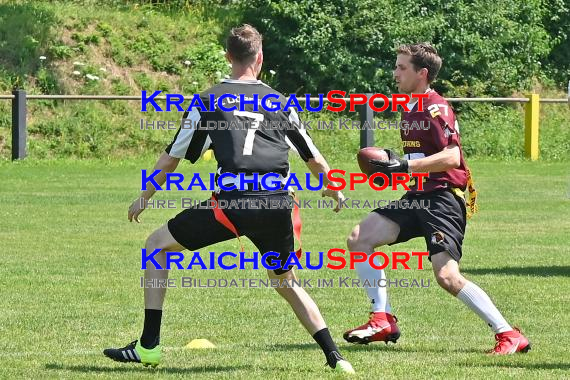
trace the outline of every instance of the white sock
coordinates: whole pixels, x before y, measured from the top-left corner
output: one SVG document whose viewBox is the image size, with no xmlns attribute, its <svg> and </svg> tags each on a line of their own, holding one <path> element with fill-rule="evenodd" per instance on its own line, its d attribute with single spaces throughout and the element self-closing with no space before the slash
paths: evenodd
<svg viewBox="0 0 570 380">
<path fill-rule="evenodd" d="M 367 261 L 363 262 L 355 263 L 355 268 L 361 281 L 368 280 L 370 284 L 383 284 L 386 286 L 366 287 L 366 291 L 371 302 L 371 308 L 373 312 L 384 312 L 391 313 L 391 307 L 388 300 L 385 272 L 382 270 L 375 269 Z M 375 256 L 375 264 L 380 267 L 380 264 Z M 385 281 L 379 281 L 383 279 Z"/>
<path fill-rule="evenodd" d="M 486 293 L 479 287 L 475 284 L 469 281 L 467 282 L 457 295 L 457 297 L 464 303 L 482 319 L 487 323 L 496 334 L 512 330 L 512 328 L 507 322 Z"/>
</svg>

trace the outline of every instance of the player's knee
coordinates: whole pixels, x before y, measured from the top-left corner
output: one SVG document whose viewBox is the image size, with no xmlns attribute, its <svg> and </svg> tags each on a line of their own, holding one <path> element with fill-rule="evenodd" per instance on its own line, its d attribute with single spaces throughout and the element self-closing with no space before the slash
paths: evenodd
<svg viewBox="0 0 570 380">
<path fill-rule="evenodd" d="M 450 270 L 446 268 L 442 268 L 437 271 L 435 271 L 435 275 L 437 283 L 444 289 L 448 291 L 453 294 L 456 294 L 461 288 L 462 278 L 460 274 Z"/>
<path fill-rule="evenodd" d="M 156 231 L 149 235 L 145 243 L 145 247 L 148 249 L 152 249 L 153 250 L 158 248 L 163 249 L 165 248 L 159 233 L 160 232 Z"/>
<path fill-rule="evenodd" d="M 369 241 L 364 237 L 360 230 L 360 226 L 355 226 L 347 238 L 346 242 L 347 246 L 350 251 L 368 251 L 373 249 L 373 243 Z"/>
<path fill-rule="evenodd" d="M 445 271 L 441 270 L 437 272 L 436 271 L 435 276 L 436 280 L 439 286 L 445 289 L 448 289 L 450 285 L 451 281 L 451 279 L 449 275 Z"/>
<path fill-rule="evenodd" d="M 353 228 L 351 232 L 347 238 L 346 244 L 349 250 L 355 250 L 356 247 L 358 243 L 359 235 L 359 227 L 357 226 Z"/>
</svg>

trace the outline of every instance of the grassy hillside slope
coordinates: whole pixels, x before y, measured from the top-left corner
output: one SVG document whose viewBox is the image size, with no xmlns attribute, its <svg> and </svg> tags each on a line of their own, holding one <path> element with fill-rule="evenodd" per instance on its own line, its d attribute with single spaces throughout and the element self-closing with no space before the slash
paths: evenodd
<svg viewBox="0 0 570 380">
<path fill-rule="evenodd" d="M 215 6 L 193 5 L 181 10 L 111 1 L 107 6 L 96 6 L 97 2 L 31 1 L 0 1 L 0 93 L 7 94 L 14 88 L 23 88 L 30 94 L 101 94 L 140 95 L 141 90 L 160 90 L 188 95 L 202 90 L 229 74 L 231 69 L 224 58 L 223 38 L 228 29 L 239 22 L 240 13 L 235 5 Z M 172 137 L 175 131 L 141 131 L 139 127 L 141 117 L 148 120 L 180 120 L 181 113 L 141 113 L 139 103 L 135 101 L 51 101 L 29 100 L 28 105 L 29 156 L 33 158 L 71 157 L 84 158 L 112 158 L 159 152 Z M 522 106 L 500 107 L 484 104 L 462 107 L 460 119 L 466 155 L 514 159 L 523 157 L 524 110 Z M 546 159 L 563 159 L 570 148 L 570 110 L 564 105 L 543 105 L 541 116 L 541 156 Z M 320 147 L 330 157 L 341 160 L 352 158 L 360 142 L 357 130 L 316 131 L 312 134 Z M 11 114 L 10 101 L 0 101 L 0 159 L 9 159 Z M 398 147 L 398 131 L 376 131 L 377 145 Z M 356 114 L 339 115 L 330 113 L 304 115 L 305 119 L 338 121 L 339 117 L 358 119 Z M 261 79 L 278 88 L 278 74 L 271 74 L 271 67 L 265 67 Z M 561 91 L 536 89 L 544 96 L 563 96 Z M 379 119 L 395 116 L 378 115 Z"/>
</svg>

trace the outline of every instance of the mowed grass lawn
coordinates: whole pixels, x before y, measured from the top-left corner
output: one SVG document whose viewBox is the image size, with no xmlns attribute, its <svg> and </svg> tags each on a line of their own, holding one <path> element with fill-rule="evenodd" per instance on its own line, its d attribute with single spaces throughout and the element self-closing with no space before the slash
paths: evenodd
<svg viewBox="0 0 570 380">
<path fill-rule="evenodd" d="M 120 162 L 86 161 L 60 161 L 36 162 L 30 159 L 19 163 L 0 162 L 0 240 L 2 248 L 0 271 L 0 347 L 2 359 L 0 378 L 181 378 L 185 377 L 286 378 L 326 378 L 336 376 L 326 369 L 321 351 L 274 290 L 265 288 L 249 289 L 172 289 L 168 292 L 162 327 L 163 363 L 155 370 L 110 361 L 101 354 L 102 348 L 124 345 L 139 337 L 143 320 L 143 292 L 140 286 L 141 249 L 147 235 L 180 210 L 146 210 L 142 215 L 143 224 L 130 224 L 126 218 L 128 206 L 140 187 L 140 169 L 153 167 L 151 158 Z M 529 354 L 494 358 L 483 354 L 495 344 L 490 329 L 461 303 L 441 290 L 433 280 L 430 288 L 392 288 L 388 291 L 403 334 L 397 345 L 352 346 L 343 341 L 342 332 L 365 322 L 370 308 L 364 290 L 351 288 L 307 289 L 316 300 L 343 354 L 354 365 L 359 378 L 401 379 L 420 378 L 569 378 L 570 366 L 570 187 L 568 163 L 519 162 L 511 163 L 471 161 L 480 197 L 480 213 L 469 222 L 462 263 L 464 274 L 487 290 L 509 321 L 520 326 L 534 344 Z M 330 210 L 304 210 L 304 250 L 315 251 L 344 246 L 350 228 L 368 213 L 364 210 L 345 210 L 336 215 Z M 228 271 L 172 271 L 171 278 L 266 278 L 265 270 Z M 433 279 L 429 264 L 427 270 L 389 270 L 388 278 Z M 314 279 L 347 276 L 357 278 L 356 272 L 324 270 L 300 272 L 300 277 Z M 376 193 L 362 186 L 346 195 L 355 199 L 384 199 L 398 196 L 390 192 Z M 183 347 L 195 338 L 207 338 L 218 347 L 210 350 L 188 350 Z M 156 198 L 178 200 L 183 197 L 206 198 L 208 193 L 163 192 Z M 205 173 L 213 170 L 213 161 L 194 166 L 183 164 L 178 170 L 188 175 L 195 169 Z M 422 238 L 395 247 L 400 251 L 424 250 Z M 236 240 L 203 249 L 207 251 L 239 250 Z M 301 198 L 317 200 L 321 195 L 303 191 Z M 353 162 L 333 165 L 348 170 L 357 170 Z M 293 169 L 303 171 L 303 165 L 296 161 Z M 254 248 L 246 239 L 246 251 Z"/>
</svg>

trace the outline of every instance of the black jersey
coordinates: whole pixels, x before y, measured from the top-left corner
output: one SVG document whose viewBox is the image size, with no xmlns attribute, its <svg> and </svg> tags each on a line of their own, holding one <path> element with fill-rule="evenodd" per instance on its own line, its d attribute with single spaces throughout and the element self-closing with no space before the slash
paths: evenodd
<svg viewBox="0 0 570 380">
<path fill-rule="evenodd" d="M 305 162 L 320 154 L 307 132 L 300 124 L 299 118 L 295 110 L 281 111 L 265 111 L 260 103 L 256 112 L 251 101 L 255 93 L 260 102 L 265 95 L 272 94 L 278 95 L 278 99 L 272 98 L 271 102 L 281 102 L 281 110 L 287 101 L 285 97 L 259 80 L 234 80 L 228 79 L 200 94 L 202 100 L 207 110 L 214 109 L 214 112 L 205 112 L 195 107 L 184 115 L 185 127 L 181 127 L 176 134 L 172 143 L 167 146 L 166 151 L 170 156 L 187 159 L 194 164 L 208 148 L 213 149 L 218 165 L 217 173 L 277 173 L 284 177 L 288 176 L 289 171 L 288 152 L 290 148 L 294 148 Z M 223 111 L 217 107 L 211 107 L 210 103 L 211 93 L 216 100 L 224 94 L 234 94 L 239 99 L 224 98 L 223 107 L 237 106 L 235 111 Z M 239 98 L 242 93 L 245 101 L 241 111 Z"/>
</svg>

